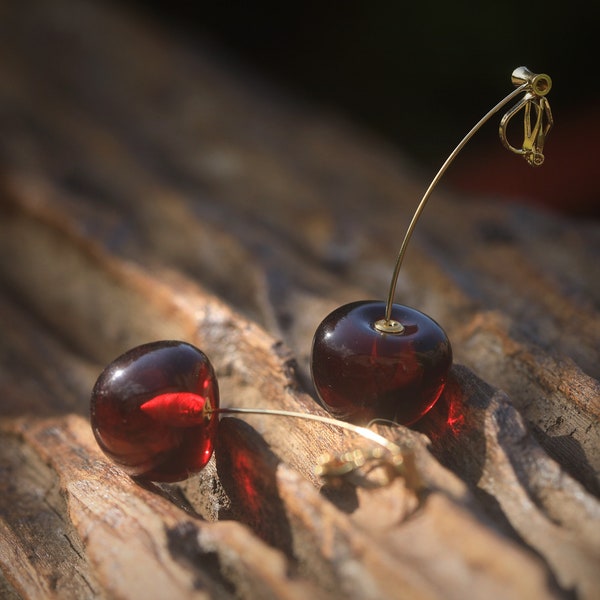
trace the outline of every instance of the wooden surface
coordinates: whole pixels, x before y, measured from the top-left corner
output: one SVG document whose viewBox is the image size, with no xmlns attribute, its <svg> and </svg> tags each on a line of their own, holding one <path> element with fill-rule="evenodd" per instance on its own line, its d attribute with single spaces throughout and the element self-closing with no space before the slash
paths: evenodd
<svg viewBox="0 0 600 600">
<path fill-rule="evenodd" d="M 311 422 L 264 417 L 223 418 L 215 457 L 204 472 L 179 485 L 137 485 L 108 462 L 96 446 L 88 424 L 89 392 L 103 365 L 132 345 L 158 339 L 183 339 L 203 348 L 217 369 L 224 404 L 322 413 L 311 392 L 308 364 L 312 335 L 321 318 L 338 305 L 358 299 L 384 297 L 402 232 L 425 186 L 402 154 L 334 116 L 300 104 L 220 59 L 210 47 L 180 39 L 137 15 L 98 1 L 10 1 L 0 6 L 0 568 L 1 598 L 352 598 L 597 598 L 600 588 L 600 352 L 599 225 L 487 199 L 452 197 L 439 190 L 419 227 L 400 278 L 397 300 L 426 312 L 443 325 L 452 341 L 456 360 L 445 397 L 416 428 L 379 428 L 379 432 L 405 446 L 415 460 L 417 480 L 396 479 L 388 486 L 324 486 L 312 471 L 320 455 L 362 444 L 354 436 Z"/>
</svg>

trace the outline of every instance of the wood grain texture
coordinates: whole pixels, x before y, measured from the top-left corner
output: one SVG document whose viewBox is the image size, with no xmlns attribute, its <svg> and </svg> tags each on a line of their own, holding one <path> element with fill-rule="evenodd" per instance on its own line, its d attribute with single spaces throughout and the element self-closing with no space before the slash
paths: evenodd
<svg viewBox="0 0 600 600">
<path fill-rule="evenodd" d="M 398 299 L 431 315 L 447 329 L 457 358 L 446 393 L 433 411 L 413 429 L 379 426 L 379 432 L 405 447 L 415 463 L 419 480 L 398 478 L 386 486 L 354 485 L 324 486 L 312 470 L 322 452 L 340 451 L 365 442 L 326 424 L 260 416 L 223 419 L 215 456 L 205 471 L 181 484 L 140 486 L 111 466 L 96 446 L 88 422 L 89 392 L 103 365 L 133 345 L 157 339 L 183 339 L 203 348 L 216 367 L 224 404 L 323 413 L 312 395 L 308 363 L 312 333 L 328 311 L 348 301 L 384 296 L 402 231 L 424 188 L 400 153 L 336 117 L 297 103 L 225 61 L 201 41 L 190 42 L 110 3 L 30 0 L 26 5 L 11 0 L 0 7 L 0 397 L 0 595 L 9 598 L 458 598 L 594 598 L 600 588 L 600 407 L 599 226 L 533 209 L 438 192 L 419 227 L 399 281 Z"/>
</svg>

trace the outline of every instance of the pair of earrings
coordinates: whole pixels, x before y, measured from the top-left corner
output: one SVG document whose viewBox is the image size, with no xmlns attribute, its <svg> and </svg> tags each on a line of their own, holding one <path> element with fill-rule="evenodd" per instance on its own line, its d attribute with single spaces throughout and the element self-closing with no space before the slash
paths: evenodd
<svg viewBox="0 0 600 600">
<path fill-rule="evenodd" d="M 452 361 L 451 345 L 443 329 L 431 318 L 415 309 L 393 303 L 398 276 L 414 228 L 434 188 L 456 156 L 480 127 L 505 105 L 524 92 L 524 96 L 501 120 L 499 131 L 503 145 L 534 166 L 542 165 L 544 141 L 553 123 L 547 95 L 551 87 L 551 77 L 520 67 L 511 74 L 515 89 L 484 116 L 463 139 L 443 164 L 419 203 L 399 251 L 386 302 L 360 301 L 344 305 L 328 315 L 318 327 L 313 340 L 311 366 L 313 381 L 322 403 L 334 417 L 265 409 L 220 408 L 218 385 L 212 365 L 203 352 L 187 343 L 176 341 L 159 341 L 133 348 L 107 366 L 96 381 L 91 398 L 91 424 L 96 440 L 105 454 L 127 473 L 139 479 L 168 482 L 181 480 L 201 470 L 208 462 L 214 449 L 220 414 L 251 413 L 280 415 L 330 423 L 352 431 L 376 443 L 377 451 L 349 451 L 339 457 L 326 457 L 316 471 L 323 476 L 339 476 L 357 469 L 370 459 L 382 460 L 397 473 L 403 473 L 402 448 L 361 425 L 378 419 L 409 425 L 423 417 L 436 403 L 443 391 Z M 522 109 L 524 113 L 524 141 L 520 148 L 510 145 L 507 135 L 508 122 Z"/>
</svg>

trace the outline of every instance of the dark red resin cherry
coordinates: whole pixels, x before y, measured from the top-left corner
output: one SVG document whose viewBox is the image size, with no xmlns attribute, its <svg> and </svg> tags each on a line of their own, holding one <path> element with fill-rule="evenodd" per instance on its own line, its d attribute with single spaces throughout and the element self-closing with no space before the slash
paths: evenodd
<svg viewBox="0 0 600 600">
<path fill-rule="evenodd" d="M 314 384 L 324 406 L 338 418 L 364 425 L 374 419 L 385 419 L 408 425 L 414 423 L 428 412 L 439 398 L 444 388 L 448 371 L 452 363 L 451 345 L 443 329 L 427 315 L 408 307 L 393 303 L 390 320 L 399 322 L 404 328 L 402 333 L 383 333 L 374 326 L 385 316 L 385 302 L 359 301 L 342 306 L 327 316 L 317 329 L 313 341 L 311 365 Z"/>
<path fill-rule="evenodd" d="M 177 341 L 160 341 L 133 348 L 108 365 L 98 378 L 91 395 L 91 425 L 98 444 L 106 455 L 128 474 L 145 480 L 167 482 L 179 481 L 200 470 L 206 465 L 212 455 L 218 423 L 219 394 L 217 381 L 211 363 L 204 353 L 190 344 Z"/>
</svg>

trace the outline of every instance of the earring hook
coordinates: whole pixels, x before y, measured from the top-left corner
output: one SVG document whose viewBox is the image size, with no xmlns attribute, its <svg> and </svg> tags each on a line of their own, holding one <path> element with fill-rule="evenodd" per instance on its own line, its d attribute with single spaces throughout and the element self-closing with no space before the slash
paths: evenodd
<svg viewBox="0 0 600 600">
<path fill-rule="evenodd" d="M 544 161 L 543 149 L 546 137 L 553 125 L 553 119 L 549 103 L 545 97 L 549 92 L 552 86 L 551 78 L 545 74 L 535 74 L 525 67 L 519 67 L 512 73 L 512 81 L 517 86 L 523 86 L 527 93 L 516 105 L 505 114 L 501 120 L 499 128 L 499 134 L 504 147 L 514 153 L 523 156 L 531 166 L 541 166 Z M 507 137 L 507 129 L 509 122 L 523 109 L 524 140 L 521 148 L 517 148 L 510 144 Z M 535 117 L 532 116 L 532 107 L 534 111 Z"/>
</svg>

